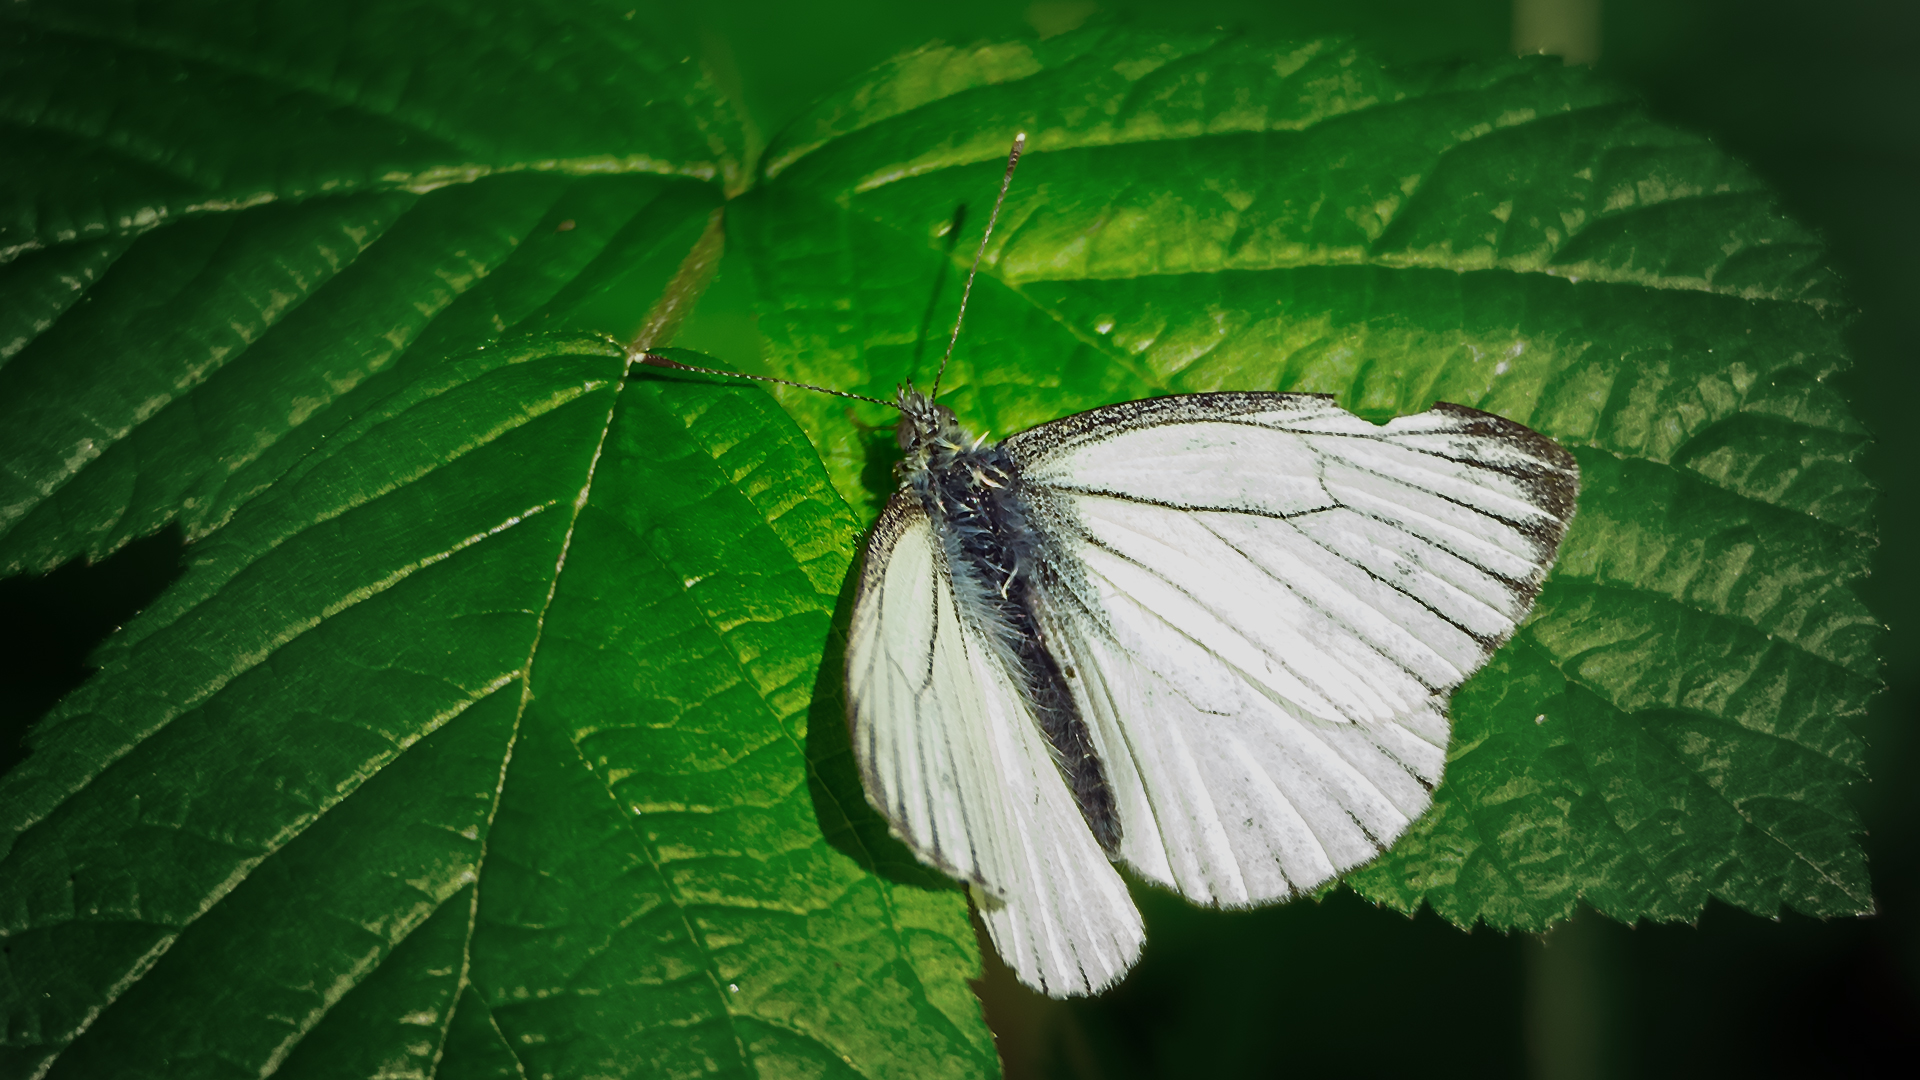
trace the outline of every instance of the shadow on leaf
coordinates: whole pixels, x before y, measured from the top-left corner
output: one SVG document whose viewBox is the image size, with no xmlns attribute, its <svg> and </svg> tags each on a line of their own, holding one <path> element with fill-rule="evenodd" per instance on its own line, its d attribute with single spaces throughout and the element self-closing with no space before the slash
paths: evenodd
<svg viewBox="0 0 1920 1080">
<path fill-rule="evenodd" d="M 0 627 L 4 627 L 4 644 L 0 646 L 0 775 L 28 756 L 28 731 L 65 695 L 82 684 L 95 671 L 90 661 L 96 648 L 186 572 L 186 542 L 182 528 L 175 522 L 95 563 L 80 556 L 41 576 L 23 575 L 0 581 Z"/>
</svg>

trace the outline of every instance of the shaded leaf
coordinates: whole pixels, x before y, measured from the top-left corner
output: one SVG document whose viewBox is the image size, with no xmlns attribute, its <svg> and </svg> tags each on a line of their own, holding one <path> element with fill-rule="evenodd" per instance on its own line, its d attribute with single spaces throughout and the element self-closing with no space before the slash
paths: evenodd
<svg viewBox="0 0 1920 1080">
<path fill-rule="evenodd" d="M 394 188 L 421 191 L 504 172 L 641 172 L 733 183 L 739 170 L 740 134 L 675 26 L 658 10 L 596 0 L 554 0 L 510 5 L 414 0 L 345 13 L 292 0 L 231 4 L 177 2 L 132 6 L 108 0 L 11 4 L 0 26 L 0 97 L 8 102 L 10 152 L 0 170 L 0 256 L 90 241 L 123 240 L 169 220 L 314 195 Z"/>
</svg>

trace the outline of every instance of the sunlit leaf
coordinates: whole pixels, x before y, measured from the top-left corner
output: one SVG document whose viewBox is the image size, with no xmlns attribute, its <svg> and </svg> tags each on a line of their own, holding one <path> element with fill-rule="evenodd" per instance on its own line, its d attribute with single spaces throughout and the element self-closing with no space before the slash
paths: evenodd
<svg viewBox="0 0 1920 1080">
<path fill-rule="evenodd" d="M 985 260 L 942 396 L 968 424 L 1000 435 L 1113 400 L 1221 388 L 1318 391 L 1381 420 L 1451 400 L 1521 420 L 1573 448 L 1584 472 L 1577 518 L 1531 623 L 1456 699 L 1449 770 L 1434 811 L 1383 859 L 1348 879 L 1364 896 L 1410 910 L 1425 902 L 1458 923 L 1541 929 L 1570 915 L 1580 899 L 1617 918 L 1692 919 L 1711 896 L 1757 912 L 1860 913 L 1873 905 L 1845 789 L 1862 774 L 1862 746 L 1847 727 L 1874 689 L 1878 627 L 1853 593 L 1872 545 L 1868 485 L 1853 464 L 1867 437 L 1826 379 L 1844 366 L 1844 308 L 1815 238 L 1783 216 L 1757 179 L 1702 140 L 1656 124 L 1617 91 L 1549 60 L 1398 71 L 1340 42 L 1282 46 L 1225 33 L 1179 39 L 1101 28 L 1043 41 L 915 52 L 816 110 L 767 151 L 767 181 L 734 211 L 737 232 L 755 254 L 773 365 L 781 374 L 880 396 L 908 377 L 929 384 L 1014 131 L 1031 140 Z M 888 488 L 886 439 L 851 421 L 843 402 L 789 391 L 782 398 L 809 431 L 842 491 L 872 512 Z"/>
</svg>

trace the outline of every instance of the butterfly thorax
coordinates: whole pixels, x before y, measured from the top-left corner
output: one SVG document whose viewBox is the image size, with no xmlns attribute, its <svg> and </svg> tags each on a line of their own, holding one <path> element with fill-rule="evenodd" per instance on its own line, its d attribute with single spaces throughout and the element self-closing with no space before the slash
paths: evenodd
<svg viewBox="0 0 1920 1080">
<path fill-rule="evenodd" d="M 931 521 L 946 558 L 957 607 L 986 637 L 1054 750 L 1056 760 L 1095 836 L 1110 854 L 1118 851 L 1120 828 L 1113 796 L 1059 661 L 1047 646 L 1040 614 L 1046 602 L 1048 551 L 1014 457 L 1000 446 L 968 435 L 950 411 L 907 386 L 900 390 L 898 439 L 905 456 L 897 468 L 903 487 L 917 496 Z"/>
</svg>

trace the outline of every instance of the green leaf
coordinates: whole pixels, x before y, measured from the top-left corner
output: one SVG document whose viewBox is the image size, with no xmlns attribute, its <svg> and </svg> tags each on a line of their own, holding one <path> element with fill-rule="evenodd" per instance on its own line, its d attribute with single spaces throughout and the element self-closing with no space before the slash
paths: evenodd
<svg viewBox="0 0 1920 1080">
<path fill-rule="evenodd" d="M 1455 698 L 1449 770 L 1433 811 L 1381 861 L 1348 877 L 1362 895 L 1410 911 L 1426 903 L 1457 923 L 1545 929 L 1584 901 L 1617 918 L 1693 919 L 1711 895 L 1755 912 L 1861 913 L 1873 907 L 1846 786 L 1862 777 L 1862 746 L 1847 727 L 1874 690 L 1879 628 L 1853 593 L 1871 549 L 1870 489 L 1854 464 L 1867 436 L 1826 380 L 1845 365 L 1845 311 L 1816 239 L 1784 217 L 1757 179 L 1701 139 L 1655 124 L 1616 91 L 1550 61 L 1392 70 L 1340 42 L 1282 46 L 1226 33 L 1169 38 L 1104 27 L 1039 41 L 917 51 L 819 107 L 767 150 L 764 185 L 737 204 L 731 221 L 754 258 L 775 373 L 883 397 L 906 378 L 931 382 L 1013 131 L 1031 140 L 984 261 L 942 395 L 965 422 L 998 435 L 1114 400 L 1221 388 L 1319 391 L 1380 420 L 1450 400 L 1520 419 L 1575 449 L 1584 474 L 1577 518 L 1530 624 Z M 888 439 L 850 422 L 842 401 L 783 391 L 845 494 L 871 512 L 888 491 Z"/>
<path fill-rule="evenodd" d="M 660 13 L 623 0 L 542 0 L 518 4 L 412 0 L 347 13 L 295 0 L 243 4 L 184 1 L 133 6 L 106 0 L 42 0 L 11 5 L 0 28 L 0 97 L 8 102 L 8 154 L 0 164 L 0 257 L 84 241 L 124 240 L 166 221 L 281 200 L 381 188 L 421 191 L 496 174 L 528 171 L 570 174 L 641 172 L 737 183 L 741 134 L 680 35 Z"/>
<path fill-rule="evenodd" d="M 10 432 L 0 484 L 5 569 L 43 569 L 78 550 L 97 556 L 178 516 L 194 539 L 286 468 L 316 414 L 352 411 L 342 401 L 411 354 L 465 350 L 516 326 L 578 326 L 633 337 L 688 248 L 677 236 L 659 248 L 658 222 L 719 207 L 714 183 L 668 182 L 671 176 L 733 183 L 739 142 L 726 109 L 668 24 L 624 5 L 578 0 L 541 5 L 404 2 L 357 14 L 303 4 L 13 4 L 0 28 L 0 98 L 10 102 L 7 155 L 0 155 L 0 285 L 7 289 L 0 339 L 9 392 L 0 399 L 0 424 Z M 76 393 L 75 373 L 88 372 L 95 385 Z"/>
<path fill-rule="evenodd" d="M 7 906 L 35 914 L 10 933 L 17 1030 L 29 1023 L 39 1037 L 12 1050 L 19 1067 L 60 1051 L 55 1075 L 91 1075 L 148 1056 L 181 1069 L 209 1056 L 257 1069 L 344 1070 L 349 1062 L 431 1064 L 440 1033 L 494 1031 L 529 1073 L 579 1076 L 644 1061 L 660 1072 L 830 1070 L 856 1060 L 926 1073 L 959 1050 L 991 1060 L 959 981 L 974 972 L 973 936 L 957 896 L 875 879 L 823 837 L 805 768 L 809 702 L 855 526 L 784 419 L 760 393 L 625 381 L 622 349 L 542 336 L 451 359 L 382 403 L 225 524 L 181 584 L 143 617 L 110 666 L 60 707 L 28 762 L 7 778 Z"/>
<path fill-rule="evenodd" d="M 722 111 L 658 25 L 578 6 L 492 8 L 391 5 L 364 17 L 297 6 L 244 27 L 187 10 L 14 12 L 13 91 L 31 91 L 32 57 L 79 41 L 113 78 L 41 89 L 97 97 L 102 122 L 76 134 L 54 108 L 21 139 L 61 161 L 15 172 L 16 203 L 89 216 L 9 244 L 0 402 L 0 551 L 15 572 L 105 552 L 174 521 L 191 541 L 188 572 L 98 653 L 99 672 L 35 728 L 30 756 L 0 780 L 1 1074 L 10 1075 L 707 1075 L 975 1075 L 993 1071 L 993 1045 L 966 985 L 979 961 L 962 894 L 925 874 L 871 872 L 904 859 L 863 806 L 843 807 L 823 782 L 846 756 L 834 695 L 815 693 L 858 528 L 793 425 L 759 391 L 628 379 L 626 342 L 665 339 L 698 294 L 719 249 L 725 163 L 700 136 Z M 273 48 L 330 43 L 328 118 L 363 125 L 334 145 L 284 133 L 261 102 L 305 99 L 311 74 Z M 93 171 L 62 138 L 117 154 L 126 114 L 155 160 L 225 163 L 198 189 L 123 166 Z M 195 82 L 136 60 L 184 55 L 223 70 L 230 84 L 202 101 Z M 520 64 L 527 79 L 475 89 L 463 79 Z M 167 129 L 160 116 L 198 116 L 205 129 Z M 340 85 L 416 79 L 351 96 Z"/>
<path fill-rule="evenodd" d="M 31 756 L 0 779 L 0 1071 L 10 1075 L 982 1075 L 995 1051 L 968 986 L 979 960 L 962 893 L 916 864 L 864 802 L 846 744 L 839 676 L 849 568 L 863 516 L 891 486 L 885 412 L 799 392 L 768 395 L 628 369 L 625 343 L 666 341 L 704 287 L 724 233 L 755 278 L 776 371 L 870 394 L 931 374 L 1013 130 L 1034 138 L 980 279 L 944 399 L 996 435 L 1115 399 L 1224 386 L 1324 390 L 1373 417 L 1455 399 L 1530 422 L 1576 449 L 1586 479 L 1575 529 L 1534 621 L 1456 700 L 1454 758 L 1434 815 L 1352 885 L 1377 901 L 1505 926 L 1547 926 L 1581 898 L 1619 917 L 1690 918 L 1710 895 L 1759 911 L 1857 912 L 1871 903 L 1843 789 L 1861 774 L 1849 720 L 1873 689 L 1878 630 L 1852 595 L 1871 543 L 1859 424 L 1825 381 L 1845 364 L 1837 290 L 1814 243 L 1743 169 L 1580 76 L 1543 64 L 1389 70 L 1352 47 L 1107 30 L 909 54 L 817 108 L 772 147 L 747 194 L 733 115 L 664 15 L 595 0 L 437 5 L 416 1 L 343 12 L 302 4 L 19 4 L 4 17 L 9 151 L 0 157 L 0 561 L 13 573 L 103 554 L 176 521 L 190 541 L 190 570 L 95 656 L 101 670 L 33 731 Z"/>
</svg>

